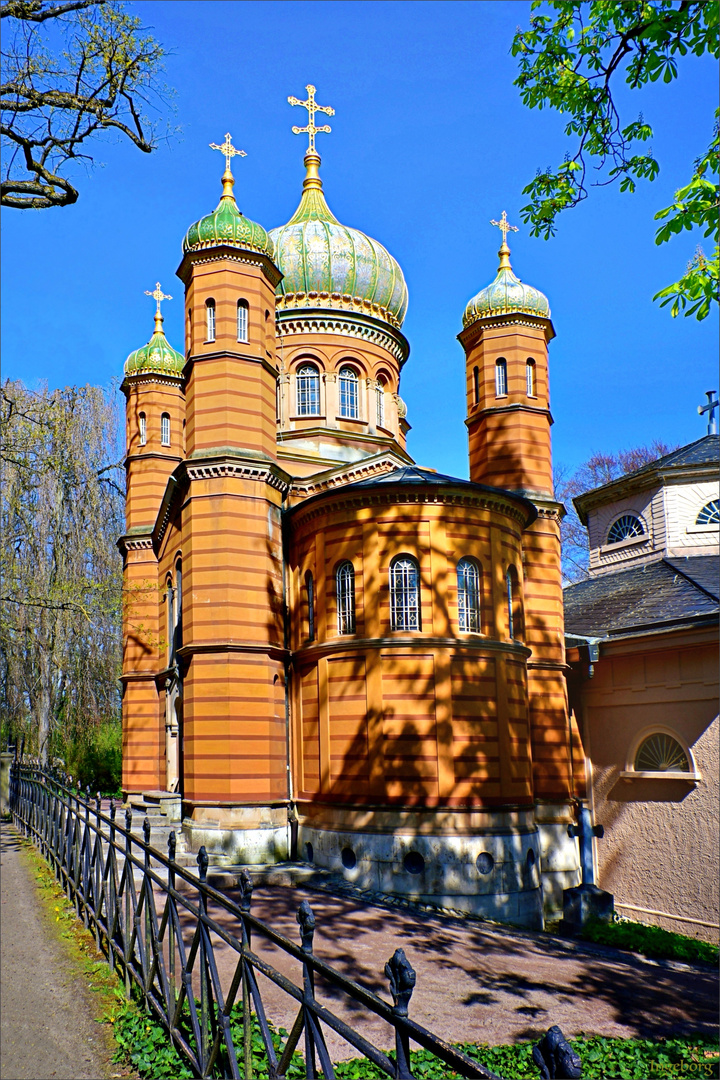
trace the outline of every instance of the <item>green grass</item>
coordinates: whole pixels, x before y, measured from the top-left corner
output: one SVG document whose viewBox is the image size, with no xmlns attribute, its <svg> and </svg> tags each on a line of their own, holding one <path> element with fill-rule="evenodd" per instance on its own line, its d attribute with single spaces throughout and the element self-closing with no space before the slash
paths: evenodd
<svg viewBox="0 0 720 1080">
<path fill-rule="evenodd" d="M 608 923 L 592 920 L 583 930 L 582 937 L 586 940 L 605 945 L 634 951 L 651 958 L 664 959 L 672 959 L 692 963 L 700 962 L 712 964 L 718 964 L 718 946 L 692 938 L 658 927 L 622 919 Z"/>
</svg>

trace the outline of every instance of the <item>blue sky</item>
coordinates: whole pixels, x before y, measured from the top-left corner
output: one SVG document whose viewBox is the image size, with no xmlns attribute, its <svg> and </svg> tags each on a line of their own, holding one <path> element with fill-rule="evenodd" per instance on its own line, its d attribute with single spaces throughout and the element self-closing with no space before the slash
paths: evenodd
<svg viewBox="0 0 720 1080">
<path fill-rule="evenodd" d="M 456 339 L 466 302 L 495 276 L 500 233 L 488 224 L 504 210 L 518 226 L 523 190 L 539 166 L 556 165 L 567 145 L 558 113 L 526 110 L 513 83 L 517 66 L 509 51 L 515 27 L 528 25 L 528 2 L 413 1 L 242 2 L 238 0 L 147 0 L 129 5 L 169 51 L 164 79 L 174 90 L 174 112 L 166 110 L 159 124 L 179 129 L 150 156 L 110 139 L 95 146 L 99 165 L 77 176 L 81 199 L 71 208 L 3 213 L 2 347 L 4 376 L 54 386 L 88 382 L 106 384 L 121 374 L 126 354 L 150 338 L 154 302 L 143 295 L 158 279 L 175 300 L 164 305 L 168 338 L 182 349 L 182 286 L 175 276 L 185 229 L 218 203 L 223 157 L 207 148 L 229 132 L 248 156 L 233 162 L 240 210 L 269 229 L 288 221 L 300 197 L 305 139 L 290 132 L 307 114 L 286 104 L 288 95 L 304 97 L 306 83 L 315 83 L 318 102 L 335 107 L 331 134 L 318 136 L 326 196 L 336 217 L 380 240 L 401 263 L 411 300 L 404 328 L 412 349 L 400 384 L 412 427 L 408 449 L 420 463 L 454 475 L 467 475 L 463 352 Z M 562 216 L 555 240 L 531 239 L 526 227 L 511 236 L 513 268 L 520 277 L 548 294 L 557 336 L 550 349 L 554 460 L 573 468 L 596 450 L 608 451 L 661 439 L 671 443 L 687 443 L 706 432 L 695 408 L 717 384 L 717 320 L 672 319 L 650 297 L 681 272 L 699 240 L 689 234 L 656 248 L 654 214 L 690 176 L 691 163 L 709 143 L 716 90 L 715 62 L 687 58 L 676 84 L 620 94 L 629 121 L 641 109 L 656 131 L 652 146 L 661 164 L 660 178 L 631 197 L 611 188 L 596 189 L 583 206 Z"/>
</svg>

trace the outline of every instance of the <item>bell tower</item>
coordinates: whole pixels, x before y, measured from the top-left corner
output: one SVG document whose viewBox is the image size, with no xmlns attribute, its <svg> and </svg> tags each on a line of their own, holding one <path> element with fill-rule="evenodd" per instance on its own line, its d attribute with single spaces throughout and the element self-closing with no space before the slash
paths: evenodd
<svg viewBox="0 0 720 1080">
<path fill-rule="evenodd" d="M 467 304 L 459 339 L 465 351 L 470 472 L 470 480 L 520 493 L 534 502 L 539 517 L 525 532 L 523 546 L 525 642 L 532 652 L 527 662 L 529 708 L 532 736 L 533 777 L 538 823 L 552 830 L 563 830 L 571 798 L 584 795 L 584 776 L 578 731 L 568 718 L 560 550 L 560 523 L 565 510 L 553 497 L 548 345 L 555 335 L 547 298 L 538 290 L 521 282 L 512 270 L 506 233 L 516 231 L 503 211 L 500 221 L 492 221 L 503 233 L 498 271 L 494 280 Z"/>
</svg>

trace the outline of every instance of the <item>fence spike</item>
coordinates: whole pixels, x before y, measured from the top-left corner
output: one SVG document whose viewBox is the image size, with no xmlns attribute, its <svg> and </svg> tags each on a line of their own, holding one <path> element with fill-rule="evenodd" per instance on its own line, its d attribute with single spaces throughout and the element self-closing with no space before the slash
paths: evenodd
<svg viewBox="0 0 720 1080">
<path fill-rule="evenodd" d="M 132 831 L 131 830 L 132 824 L 132 809 L 128 806 L 125 810 L 125 827 L 128 832 Z"/>
<path fill-rule="evenodd" d="M 398 948 L 385 966 L 385 974 L 389 981 L 391 993 L 393 997 L 393 1011 L 400 1016 L 407 1016 L 409 1003 L 416 983 L 416 973 L 407 959 L 403 948 Z"/>
<path fill-rule="evenodd" d="M 209 859 L 205 846 L 204 845 L 199 848 L 197 858 L 197 862 L 199 869 L 199 874 L 201 882 L 205 882 L 206 878 Z"/>
<path fill-rule="evenodd" d="M 300 929 L 302 945 L 303 951 L 312 954 L 313 948 L 313 940 L 316 922 L 314 913 L 308 901 L 304 900 L 300 905 L 296 916 Z"/>
<path fill-rule="evenodd" d="M 174 862 L 176 857 L 176 843 L 177 843 L 175 831 L 171 831 L 168 837 L 168 857 L 171 862 Z"/>
<path fill-rule="evenodd" d="M 238 885 L 240 893 L 240 907 L 242 911 L 250 912 L 253 889 L 253 881 L 248 871 L 243 868 L 238 878 Z"/>
<path fill-rule="evenodd" d="M 151 826 L 149 820 L 146 815 L 143 822 L 143 831 L 144 841 L 147 846 L 150 842 L 151 830 Z"/>
</svg>

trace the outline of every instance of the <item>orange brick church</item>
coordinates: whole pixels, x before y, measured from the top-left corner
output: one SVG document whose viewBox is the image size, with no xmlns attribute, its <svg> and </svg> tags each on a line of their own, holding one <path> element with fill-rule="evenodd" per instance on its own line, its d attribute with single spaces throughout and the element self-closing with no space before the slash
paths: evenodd
<svg viewBox="0 0 720 1080">
<path fill-rule="evenodd" d="M 559 538 L 561 506 L 553 501 L 547 347 L 554 335 L 547 298 L 519 280 L 511 267 L 504 212 L 498 272 L 466 305 L 459 339 L 465 354 L 470 480 L 416 467 L 406 450 L 407 417 L 398 389 L 410 346 L 401 331 L 408 295 L 400 266 L 379 242 L 337 220 L 326 203 L 315 144 L 317 103 L 308 89 L 309 133 L 302 196 L 291 221 L 269 231 L 240 213 L 233 195 L 231 137 L 220 147 L 227 161 L 218 208 L 188 228 L 178 274 L 185 288 L 185 352 L 176 352 L 164 336 L 158 285 L 155 333 L 126 361 L 123 387 L 127 400 L 127 531 L 122 540 L 126 593 L 123 672 L 124 788 L 128 794 L 160 789 L 181 795 L 184 836 L 243 864 L 300 858 L 343 873 L 357 884 L 533 926 L 562 904 L 562 890 L 579 881 L 576 843 L 567 837 L 573 798 L 584 797 L 584 755 L 567 706 Z"/>
</svg>

